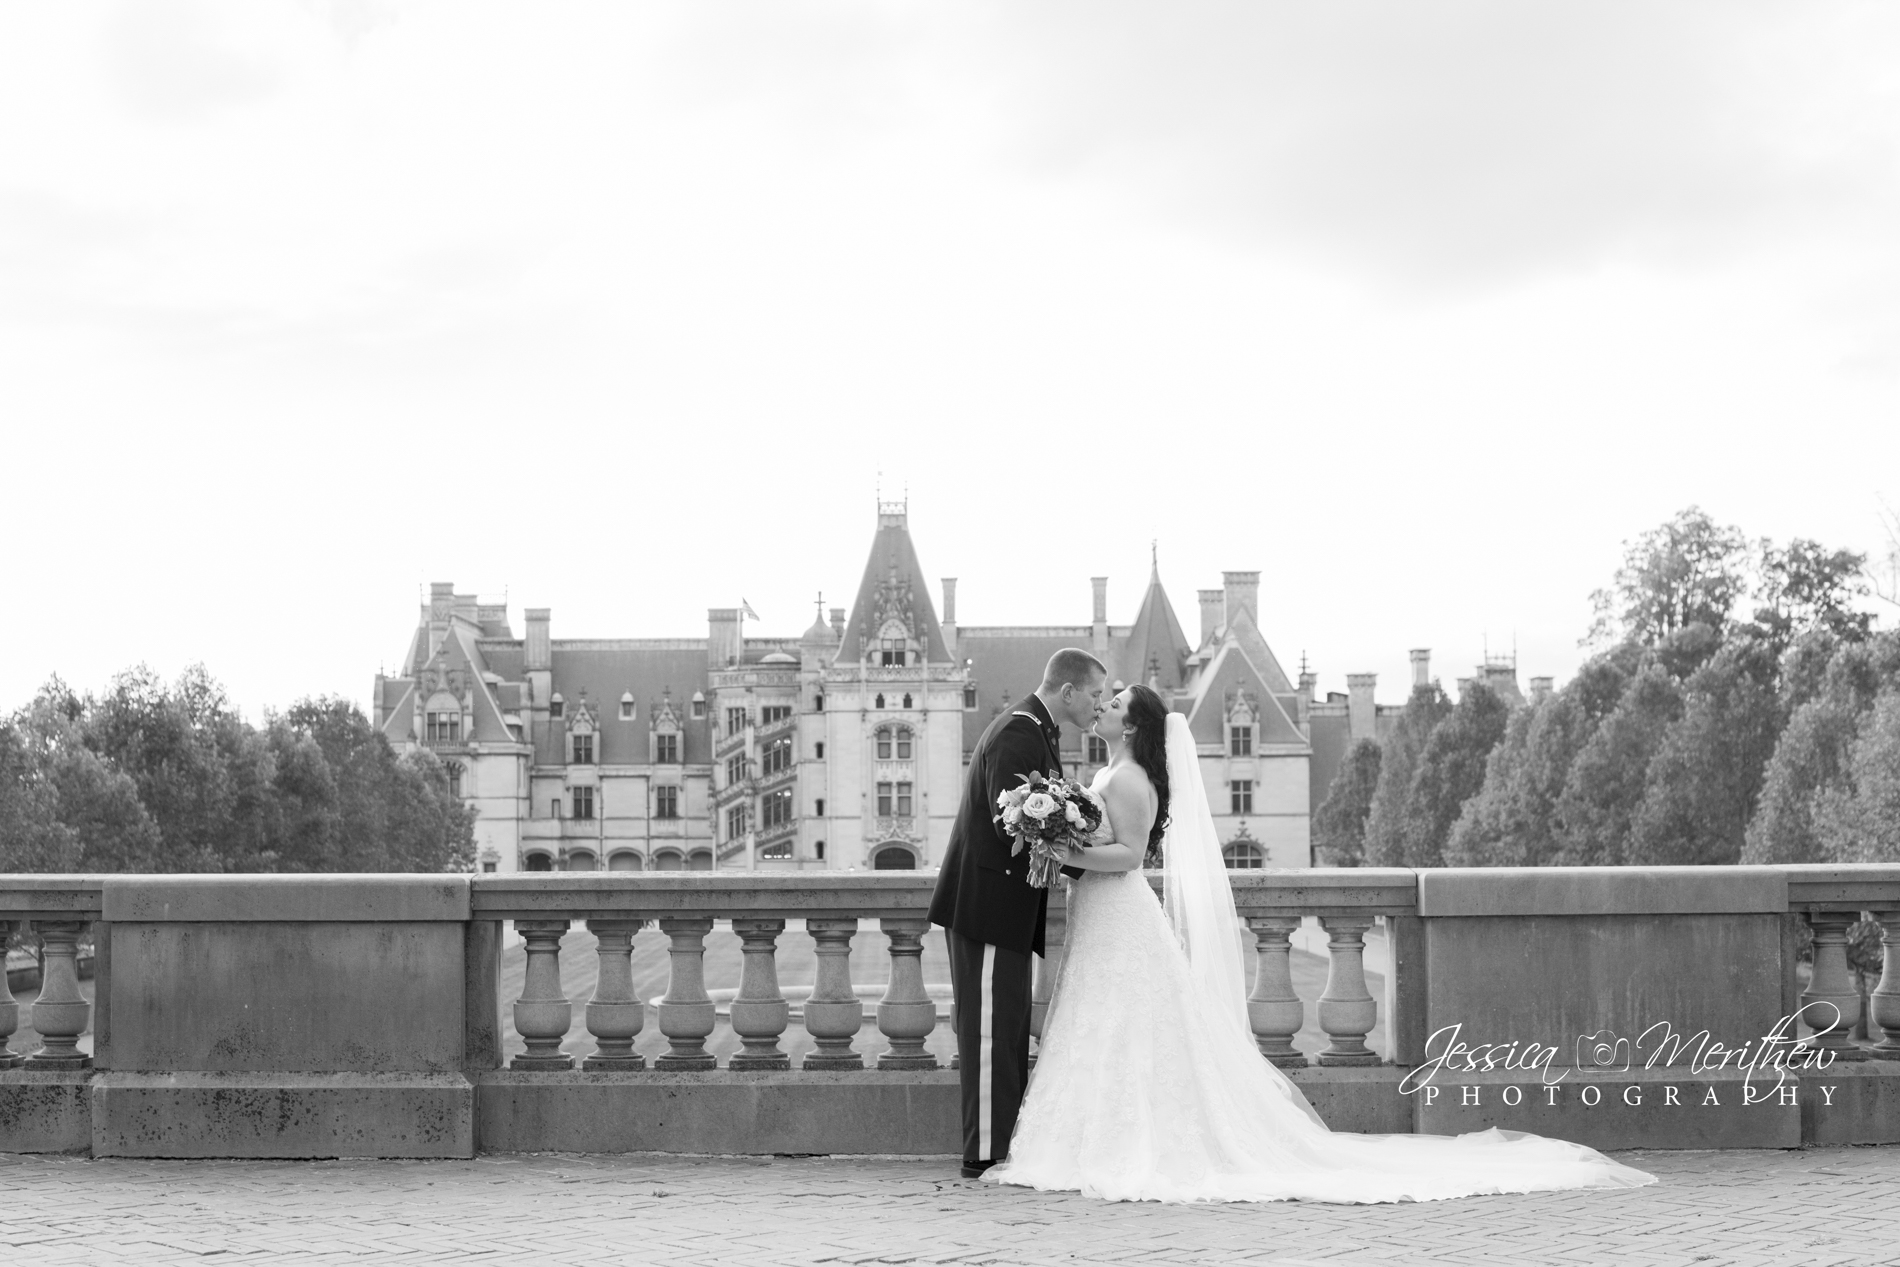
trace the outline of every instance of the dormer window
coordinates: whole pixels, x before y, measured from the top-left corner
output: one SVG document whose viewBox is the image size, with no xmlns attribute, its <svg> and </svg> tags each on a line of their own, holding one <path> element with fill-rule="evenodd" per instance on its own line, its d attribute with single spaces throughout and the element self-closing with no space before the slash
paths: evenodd
<svg viewBox="0 0 1900 1267">
<path fill-rule="evenodd" d="M 428 743 L 456 744 L 461 742 L 462 719 L 461 706 L 454 696 L 444 691 L 436 693 L 427 703 L 425 721 L 425 732 Z"/>
<path fill-rule="evenodd" d="M 552 696 L 549 706 L 549 715 L 551 720 L 561 720 L 564 716 L 564 700 L 561 694 L 557 692 Z"/>
<path fill-rule="evenodd" d="M 620 719 L 629 722 L 635 718 L 635 701 L 630 693 L 623 693 L 620 702 Z"/>
<path fill-rule="evenodd" d="M 1230 729 L 1230 756 L 1235 757 L 1246 757 L 1253 755 L 1253 727 L 1249 725 L 1232 725 Z"/>
<path fill-rule="evenodd" d="M 966 685 L 963 690 L 963 707 L 966 711 L 975 710 L 978 706 L 978 691 L 974 685 Z"/>
<path fill-rule="evenodd" d="M 680 762 L 679 749 L 679 735 L 672 733 L 659 733 L 654 736 L 655 740 L 655 763 L 660 764 L 676 764 Z"/>
<path fill-rule="evenodd" d="M 706 715 L 706 702 L 702 693 L 696 691 L 691 700 L 691 716 L 695 719 L 704 719 Z"/>
<path fill-rule="evenodd" d="M 590 733 L 572 735 L 573 762 L 577 764 L 594 764 L 594 736 Z"/>
<path fill-rule="evenodd" d="M 880 650 L 881 658 L 880 662 L 882 667 L 904 667 L 906 663 L 906 646 L 901 640 L 885 639 Z"/>
</svg>

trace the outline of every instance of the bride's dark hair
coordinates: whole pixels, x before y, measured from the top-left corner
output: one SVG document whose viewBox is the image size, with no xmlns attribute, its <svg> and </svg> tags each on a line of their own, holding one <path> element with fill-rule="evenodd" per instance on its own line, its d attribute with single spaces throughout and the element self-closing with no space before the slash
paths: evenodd
<svg viewBox="0 0 1900 1267">
<path fill-rule="evenodd" d="M 1131 755 L 1146 773 L 1157 794 L 1157 809 L 1143 861 L 1145 867 L 1159 866 L 1161 859 L 1161 844 L 1169 819 L 1170 792 L 1166 755 L 1166 725 L 1169 709 L 1158 693 L 1149 687 L 1138 683 L 1131 687 L 1125 724 L 1134 728 L 1127 741 Z"/>
</svg>

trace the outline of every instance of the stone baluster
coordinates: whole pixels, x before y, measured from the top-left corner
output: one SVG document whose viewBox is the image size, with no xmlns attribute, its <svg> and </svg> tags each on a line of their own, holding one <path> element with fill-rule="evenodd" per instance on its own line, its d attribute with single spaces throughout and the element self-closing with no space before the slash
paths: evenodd
<svg viewBox="0 0 1900 1267">
<path fill-rule="evenodd" d="M 1882 973 L 1870 999 L 1871 1022 L 1883 1033 L 1880 1041 L 1871 1048 L 1870 1055 L 1886 1060 L 1900 1059 L 1900 907 L 1870 911 L 1869 916 L 1879 922 L 1882 929 Z"/>
<path fill-rule="evenodd" d="M 1292 986 L 1290 967 L 1290 935 L 1300 927 L 1301 919 L 1296 916 L 1249 917 L 1246 921 L 1256 937 L 1256 979 L 1247 1003 L 1251 1027 L 1262 1055 L 1282 1068 L 1305 1067 L 1307 1058 L 1293 1047 L 1293 1039 L 1305 1022 L 1304 1005 Z"/>
<path fill-rule="evenodd" d="M 731 926 L 742 941 L 743 961 L 740 989 L 730 1009 L 731 1024 L 744 1049 L 730 1057 L 729 1068 L 736 1070 L 790 1070 L 790 1060 L 779 1043 L 789 1024 L 790 1007 L 781 991 L 776 968 L 776 943 L 787 922 L 782 919 L 734 919 Z"/>
<path fill-rule="evenodd" d="M 1320 1027 L 1331 1041 L 1317 1058 L 1321 1066 L 1354 1066 L 1379 1064 L 1380 1056 L 1367 1048 L 1366 1037 L 1376 1021 L 1376 1007 L 1365 982 L 1363 961 L 1364 937 L 1375 921 L 1372 915 L 1321 916 L 1320 923 L 1329 935 L 1329 969 L 1327 983 L 1317 1010 Z"/>
<path fill-rule="evenodd" d="M 1054 989 L 1066 948 L 1066 906 L 1059 910 L 1052 904 L 1045 917 L 1045 954 L 1035 961 L 1035 973 L 1032 991 L 1030 1030 L 1039 1047 Z"/>
<path fill-rule="evenodd" d="M 851 1046 L 862 1024 L 862 1004 L 852 989 L 849 960 L 850 942 L 858 927 L 856 918 L 808 919 L 807 928 L 816 943 L 816 981 L 804 1009 L 805 1026 L 816 1043 L 816 1050 L 803 1057 L 802 1068 L 810 1070 L 850 1070 L 863 1068 L 862 1056 Z"/>
<path fill-rule="evenodd" d="M 1857 919 L 1855 912 L 1811 911 L 1806 915 L 1813 930 L 1813 967 L 1808 989 L 1801 995 L 1802 1021 L 1815 1031 L 1812 1041 L 1814 1048 L 1833 1052 L 1835 1060 L 1865 1060 L 1868 1052 L 1851 1041 L 1851 1034 L 1860 1016 L 1861 998 L 1846 959 L 1847 930 Z"/>
<path fill-rule="evenodd" d="M 511 1070 L 563 1070 L 573 1068 L 573 1058 L 560 1050 L 572 1021 L 570 1001 L 563 994 L 559 963 L 560 941 L 571 925 L 568 920 L 516 920 L 515 928 L 525 942 L 526 962 L 522 994 L 512 1007 L 515 1027 L 527 1046 L 525 1052 L 509 1061 Z"/>
<path fill-rule="evenodd" d="M 586 1026 L 597 1042 L 597 1052 L 582 1061 L 584 1071 L 630 1071 L 644 1069 L 645 1058 L 633 1052 L 633 1045 L 644 1024 L 644 1004 L 635 993 L 631 965 L 632 940 L 643 925 L 641 920 L 589 919 L 586 925 L 598 940 L 598 974 L 595 992 L 585 1009 Z"/>
<path fill-rule="evenodd" d="M 12 921 L 0 921 L 0 1069 L 17 1067 L 22 1061 L 21 1054 L 11 1051 L 10 1042 L 18 1027 L 19 1007 L 11 992 L 4 968 L 4 961 L 10 945 L 13 926 Z"/>
<path fill-rule="evenodd" d="M 713 919 L 707 918 L 661 918 L 658 926 L 669 938 L 670 969 L 668 990 L 658 1006 L 658 1026 L 669 1041 L 669 1049 L 654 1061 L 655 1069 L 663 1071 L 702 1071 L 716 1069 L 716 1057 L 705 1049 L 705 1042 L 716 1025 L 716 1009 L 704 986 L 704 938 L 712 929 Z"/>
<path fill-rule="evenodd" d="M 87 1069 L 93 1058 L 78 1051 L 78 1041 L 89 1023 L 91 1007 L 80 991 L 77 970 L 77 941 L 89 925 L 82 921 L 34 922 L 33 927 L 41 936 L 43 972 L 40 994 L 33 1005 L 32 1024 L 43 1040 L 43 1048 L 26 1058 L 26 1066 L 44 1070 Z"/>
<path fill-rule="evenodd" d="M 880 1070 L 937 1069 L 938 1059 L 924 1049 L 936 1026 L 936 1006 L 926 992 L 921 964 L 923 938 L 931 926 L 927 918 L 881 918 L 880 927 L 889 940 L 891 964 L 890 983 L 876 1009 L 878 1027 L 890 1044 L 890 1049 L 878 1057 L 877 1066 Z"/>
</svg>

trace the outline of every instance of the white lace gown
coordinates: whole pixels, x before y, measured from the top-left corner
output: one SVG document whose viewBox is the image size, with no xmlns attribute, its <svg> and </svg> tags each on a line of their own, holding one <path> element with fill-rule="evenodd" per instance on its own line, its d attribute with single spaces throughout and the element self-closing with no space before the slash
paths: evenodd
<svg viewBox="0 0 1900 1267">
<path fill-rule="evenodd" d="M 1311 1116 L 1303 1096 L 1238 1027 L 1200 1014 L 1186 956 L 1142 873 L 1090 872 L 1072 882 L 1067 945 L 1027 1093 L 1005 1161 L 985 1172 L 984 1180 L 1114 1200 L 1399 1202 L 1560 1189 L 1636 1187 L 1657 1180 L 1582 1145 L 1495 1128 L 1459 1136 L 1334 1134 Z"/>
</svg>

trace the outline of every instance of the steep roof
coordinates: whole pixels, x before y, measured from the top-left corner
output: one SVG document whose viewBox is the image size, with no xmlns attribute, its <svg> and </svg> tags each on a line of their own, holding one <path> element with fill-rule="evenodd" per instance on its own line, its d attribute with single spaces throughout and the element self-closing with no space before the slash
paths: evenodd
<svg viewBox="0 0 1900 1267">
<path fill-rule="evenodd" d="M 964 712 L 964 751 L 972 750 L 984 730 L 1000 711 L 1034 691 L 1040 685 L 1048 660 L 1056 651 L 1068 647 L 1088 648 L 1091 632 L 1089 626 L 1020 628 L 966 627 L 958 630 L 958 657 L 970 660 L 970 681 L 978 688 L 978 708 Z"/>
<path fill-rule="evenodd" d="M 1194 684 L 1195 694 L 1188 712 L 1191 730 L 1198 743 L 1217 744 L 1226 741 L 1226 699 L 1236 690 L 1248 692 L 1258 707 L 1256 740 L 1260 744 L 1305 744 L 1307 740 L 1289 717 L 1279 697 L 1285 692 L 1274 692 L 1263 674 L 1253 665 L 1238 641 L 1229 640 L 1221 644 Z"/>
<path fill-rule="evenodd" d="M 879 522 L 862 580 L 847 622 L 837 658 L 841 662 L 855 662 L 863 656 L 866 644 L 878 636 L 877 620 L 883 615 L 908 613 L 911 634 L 923 645 L 926 662 L 943 663 L 951 660 L 929 593 L 929 587 L 918 561 L 907 527 L 907 514 L 900 503 L 880 504 Z"/>
<path fill-rule="evenodd" d="M 585 698 L 597 721 L 597 760 L 604 764 L 644 764 L 648 759 L 648 734 L 654 713 L 668 692 L 676 713 L 683 717 L 683 760 L 692 765 L 711 760 L 709 720 L 692 720 L 686 706 L 695 691 L 708 691 L 708 659 L 703 641 L 683 639 L 646 640 L 555 640 L 551 643 L 552 689 L 561 694 L 570 713 Z M 565 729 L 549 727 L 556 732 L 543 740 L 548 746 L 538 753 L 539 761 L 553 760 L 559 750 L 555 740 Z M 619 702 L 623 693 L 633 694 L 636 714 L 631 721 L 620 720 Z"/>
<path fill-rule="evenodd" d="M 1152 667 L 1158 664 L 1157 673 L 1162 690 L 1178 689 L 1183 679 L 1182 668 L 1184 660 L 1194 648 L 1188 641 L 1160 581 L 1157 567 L 1153 571 L 1139 611 L 1125 638 L 1111 641 L 1111 679 L 1148 684 Z"/>
</svg>

